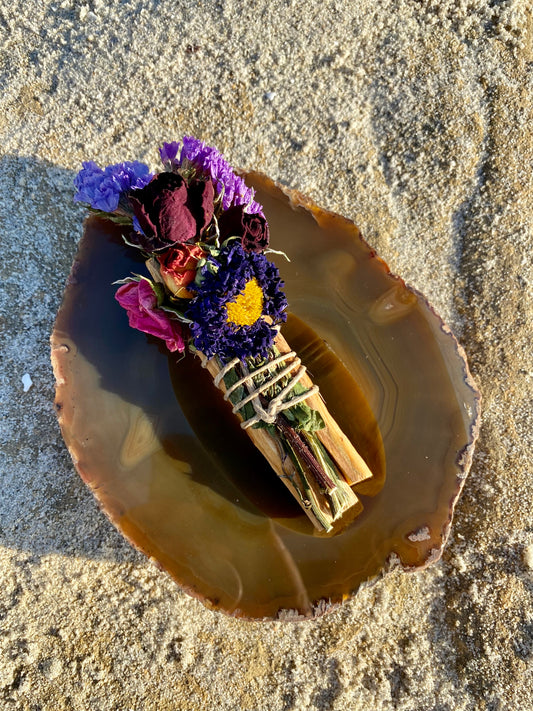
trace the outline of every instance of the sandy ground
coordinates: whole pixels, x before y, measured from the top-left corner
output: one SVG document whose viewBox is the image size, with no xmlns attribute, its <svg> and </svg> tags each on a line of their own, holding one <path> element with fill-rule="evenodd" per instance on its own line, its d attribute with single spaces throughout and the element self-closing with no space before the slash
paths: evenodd
<svg viewBox="0 0 533 711">
<path fill-rule="evenodd" d="M 530 4 L 519 0 L 403 0 L 215 2 L 136 0 L 126 3 L 3 0 L 0 6 L 0 326 L 1 332 L 0 415 L 0 706 L 4 709 L 138 711 L 233 709 L 280 711 L 307 709 L 435 711 L 533 709 L 533 544 L 531 466 L 533 364 L 531 360 L 532 309 L 533 149 L 533 18 Z M 308 624 L 244 623 L 204 609 L 127 545 L 107 521 L 74 471 L 60 436 L 52 408 L 54 385 L 47 342 L 81 229 L 83 211 L 71 203 L 71 181 L 83 158 L 103 164 L 134 158 L 156 165 L 156 145 L 190 132 L 220 147 L 234 165 L 259 169 L 353 219 L 391 267 L 427 296 L 461 339 L 484 397 L 484 424 L 472 471 L 459 504 L 450 542 L 440 563 L 420 574 L 394 574 L 329 616 Z M 24 393 L 22 375 L 31 374 L 33 386 Z"/>
</svg>

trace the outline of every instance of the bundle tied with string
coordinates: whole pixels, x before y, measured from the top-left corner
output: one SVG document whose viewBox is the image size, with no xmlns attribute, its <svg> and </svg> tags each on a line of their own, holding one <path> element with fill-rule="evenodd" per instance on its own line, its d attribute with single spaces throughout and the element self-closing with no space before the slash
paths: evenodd
<svg viewBox="0 0 533 711">
<path fill-rule="evenodd" d="M 212 375 L 215 384 L 233 406 L 233 412 L 241 421 L 241 425 L 319 531 L 330 532 L 336 529 L 341 521 L 347 522 L 361 511 L 362 506 L 351 486 L 373 476 L 365 462 L 343 432 L 327 408 L 317 385 L 313 383 L 300 359 L 278 330 L 273 346 L 273 356 L 257 368 L 236 358 L 224 364 L 216 356 L 210 359 L 198 352 L 203 367 Z M 293 430 L 285 415 L 297 405 L 306 402 L 312 413 L 318 413 L 322 426 L 311 432 Z M 316 461 L 321 465 L 326 457 L 328 466 L 315 466 Z M 267 397 L 272 392 L 276 393 L 272 398 Z"/>
<path fill-rule="evenodd" d="M 233 413 L 238 414 L 246 404 L 251 403 L 255 411 L 254 415 L 241 423 L 241 428 L 246 429 L 260 421 L 269 424 L 274 424 L 280 412 L 304 401 L 319 391 L 318 386 L 314 385 L 298 395 L 294 394 L 295 384 L 300 381 L 305 374 L 306 370 L 305 366 L 301 365 L 301 361 L 294 351 L 279 354 L 250 373 L 247 365 L 236 358 L 227 363 L 214 378 L 214 382 L 217 388 L 229 373 L 236 370 L 239 365 L 244 375 L 225 390 L 224 400 L 230 399 L 232 394 L 244 385 L 249 393 L 242 399 L 233 404 Z M 261 394 L 284 378 L 289 378 L 288 384 L 284 386 L 280 393 L 270 400 L 266 410 L 261 403 Z M 268 380 L 257 387 L 254 379 L 278 366 L 283 366 Z M 207 358 L 202 355 L 202 365 L 206 368 Z"/>
<path fill-rule="evenodd" d="M 214 148 L 193 137 L 184 136 L 181 142 L 164 143 L 159 152 L 165 170 L 154 175 L 144 163 L 127 161 L 101 169 L 92 161 L 85 162 L 75 181 L 75 200 L 86 205 L 91 212 L 122 225 L 125 247 L 143 256 L 146 269 L 117 280 L 116 301 L 126 310 L 130 326 L 164 341 L 170 353 L 182 358 L 191 352 L 197 354 L 232 407 L 242 426 L 320 532 L 336 532 L 363 508 L 351 486 L 373 475 L 334 420 L 297 354 L 292 351 L 279 331 L 288 305 L 278 267 L 266 257 L 270 252 L 284 254 L 270 247 L 269 225 L 254 192 Z"/>
</svg>

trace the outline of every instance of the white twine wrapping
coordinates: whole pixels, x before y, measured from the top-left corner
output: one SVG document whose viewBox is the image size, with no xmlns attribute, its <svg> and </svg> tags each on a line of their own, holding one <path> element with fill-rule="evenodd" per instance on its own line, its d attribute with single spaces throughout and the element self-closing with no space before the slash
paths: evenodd
<svg viewBox="0 0 533 711">
<path fill-rule="evenodd" d="M 282 354 L 250 373 L 246 365 L 242 363 L 244 375 L 227 389 L 224 394 L 224 399 L 228 400 L 233 392 L 241 386 L 245 386 L 249 394 L 233 406 L 233 413 L 237 413 L 245 404 L 251 403 L 255 411 L 255 415 L 241 423 L 241 428 L 246 429 L 260 421 L 270 424 L 274 423 L 278 414 L 282 411 L 302 402 L 318 392 L 319 388 L 316 384 L 304 392 L 285 401 L 284 398 L 288 396 L 294 387 L 304 375 L 307 370 L 293 350 L 288 353 Z M 259 395 L 281 379 L 289 375 L 294 368 L 298 368 L 285 387 L 268 404 L 266 409 L 262 406 Z M 254 377 L 287 360 L 292 360 L 270 379 L 256 388 L 254 381 Z M 226 364 L 214 378 L 214 383 L 218 388 L 226 375 L 240 362 L 240 358 L 236 358 Z M 207 357 L 202 354 L 202 367 L 207 367 L 208 361 Z"/>
</svg>

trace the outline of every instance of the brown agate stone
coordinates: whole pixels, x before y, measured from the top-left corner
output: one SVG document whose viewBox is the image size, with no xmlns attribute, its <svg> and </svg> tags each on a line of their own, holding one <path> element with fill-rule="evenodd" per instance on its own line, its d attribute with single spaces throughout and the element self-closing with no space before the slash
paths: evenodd
<svg viewBox="0 0 533 711">
<path fill-rule="evenodd" d="M 469 467 L 478 424 L 479 396 L 471 379 L 462 349 L 423 297 L 390 272 L 347 219 L 323 211 L 295 194 L 288 195 L 262 175 L 250 174 L 247 181 L 256 188 L 270 226 L 272 248 L 285 250 L 292 262 L 278 259 L 292 314 L 282 332 L 316 381 L 333 416 L 373 471 L 373 478 L 354 487 L 364 511 L 336 536 L 320 536 L 242 430 L 209 375 L 191 355 L 179 361 L 158 340 L 129 328 L 126 314 L 115 301 L 113 281 L 145 268 L 133 250 L 123 245 L 118 227 L 94 218 L 88 220 L 52 336 L 52 359 L 57 382 L 56 406 L 63 435 L 77 469 L 113 523 L 135 545 L 160 564 L 189 593 L 230 614 L 246 618 L 312 617 L 327 611 L 397 563 L 408 569 L 420 568 L 438 559 L 449 532 L 453 509 Z"/>
</svg>

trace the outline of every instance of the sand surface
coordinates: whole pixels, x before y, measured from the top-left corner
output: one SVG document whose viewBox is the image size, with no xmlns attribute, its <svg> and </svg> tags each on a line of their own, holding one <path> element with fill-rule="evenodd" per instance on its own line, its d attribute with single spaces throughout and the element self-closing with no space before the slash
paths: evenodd
<svg viewBox="0 0 533 711">
<path fill-rule="evenodd" d="M 127 3 L 2 1 L 0 5 L 0 650 L 0 708 L 30 711 L 300 710 L 527 711 L 533 707 L 533 544 L 531 464 L 532 400 L 533 60 L 532 4 L 518 0 L 360 0 L 349 2 L 283 0 L 179 2 L 136 0 Z M 179 591 L 172 581 L 126 544 L 105 518 L 75 472 L 61 438 L 52 407 L 54 392 L 48 339 L 82 226 L 83 210 L 72 204 L 72 179 L 83 158 L 105 164 L 135 158 L 156 166 L 158 143 L 191 133 L 217 145 L 234 165 L 258 169 L 354 220 L 391 268 L 426 295 L 462 341 L 485 401 L 482 433 L 445 555 L 439 563 L 420 574 L 395 573 L 330 615 L 308 624 L 246 623 L 209 611 Z M 27 373 L 34 382 L 26 393 L 22 378 Z"/>
</svg>

